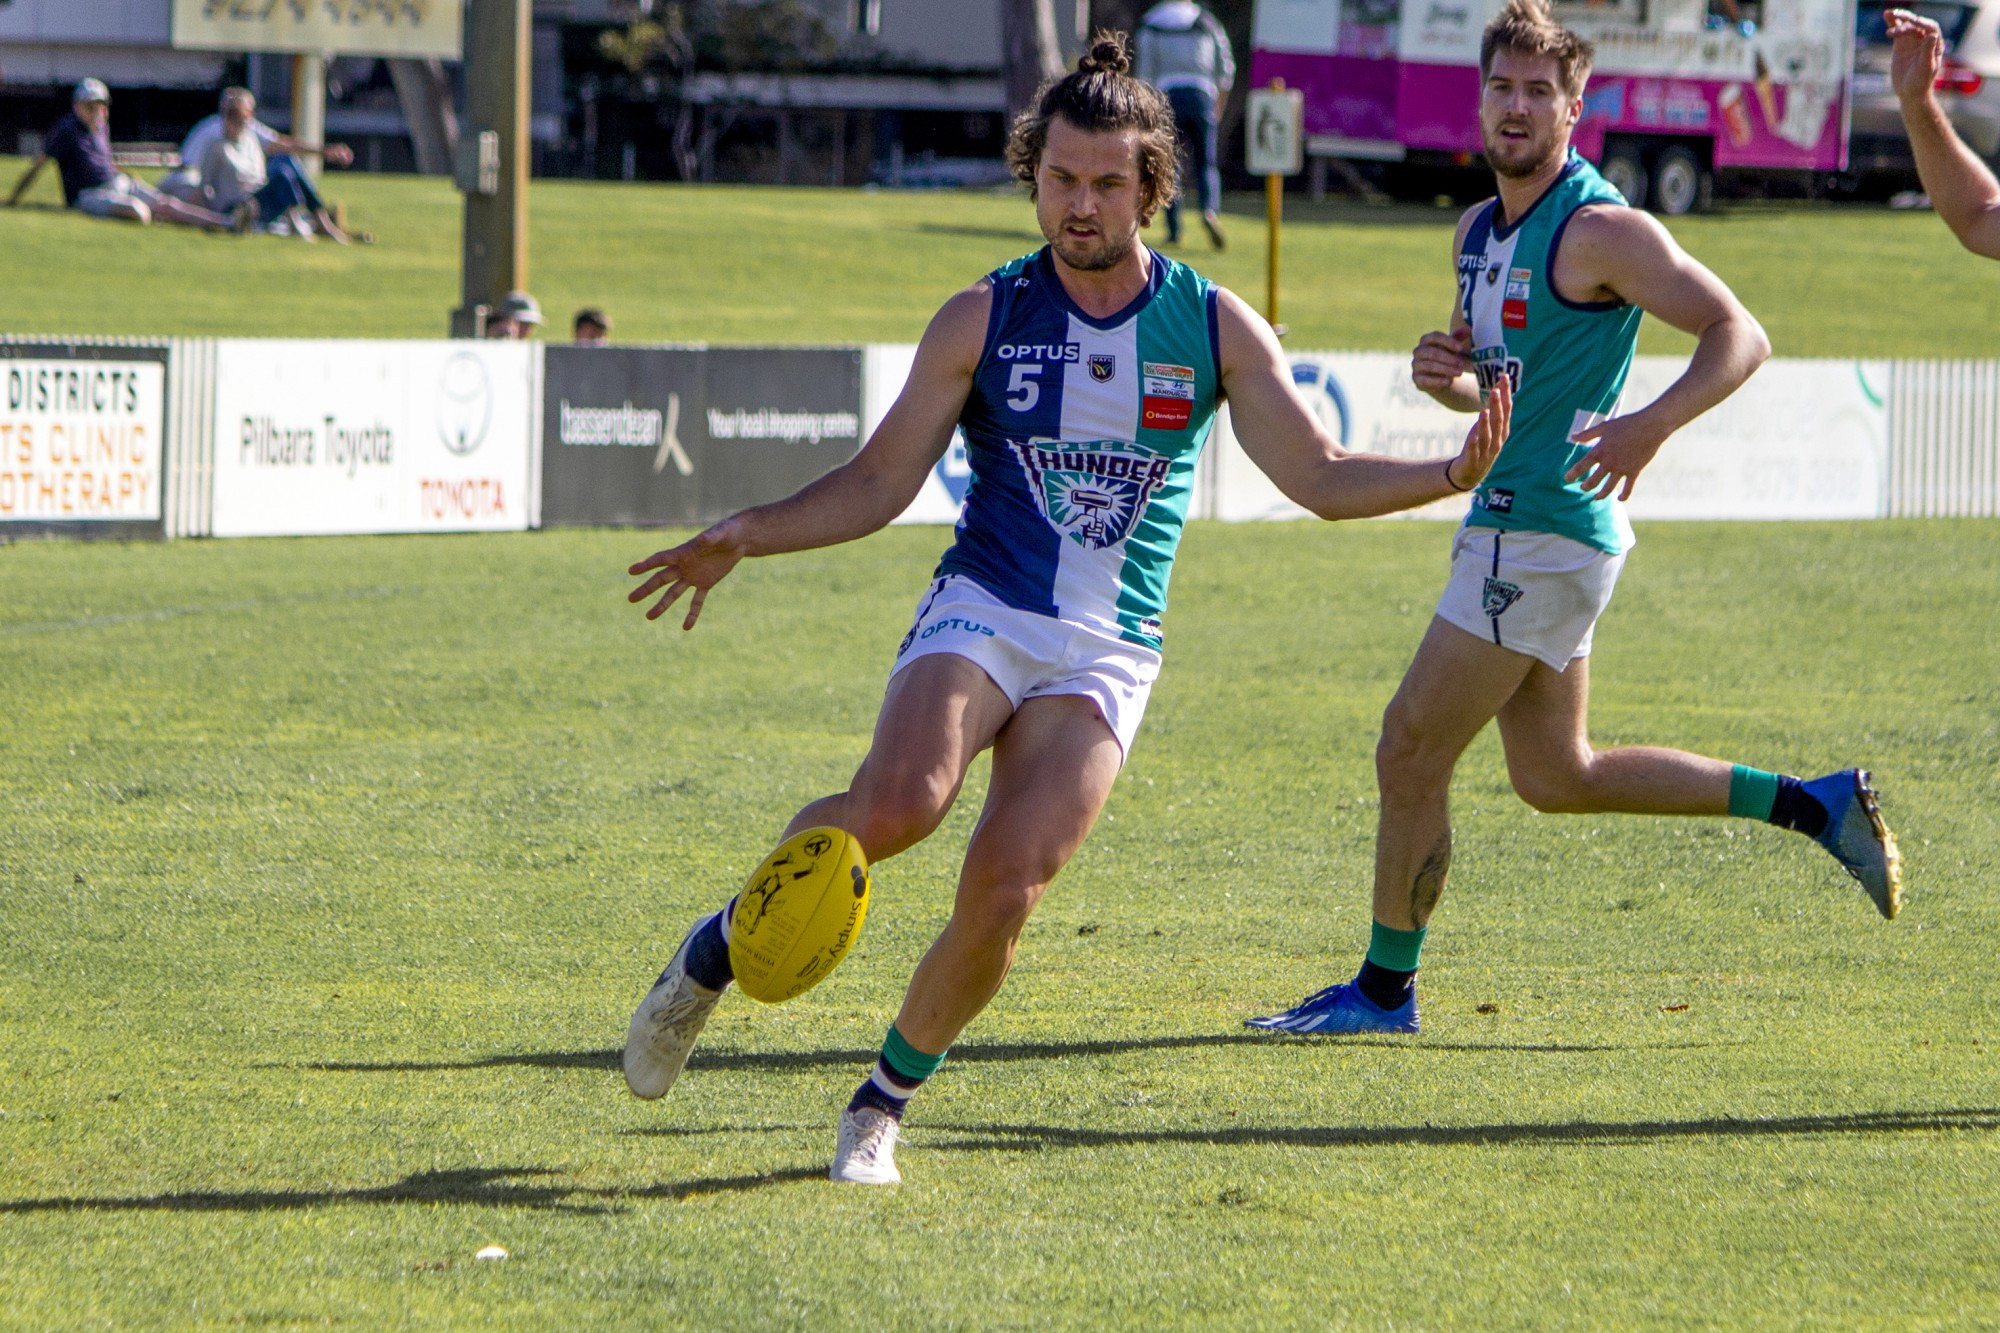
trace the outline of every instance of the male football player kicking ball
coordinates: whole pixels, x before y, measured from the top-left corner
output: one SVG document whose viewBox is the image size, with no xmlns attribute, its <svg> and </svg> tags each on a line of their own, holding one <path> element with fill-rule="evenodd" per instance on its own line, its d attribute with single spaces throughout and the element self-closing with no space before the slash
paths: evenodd
<svg viewBox="0 0 2000 1333">
<path fill-rule="evenodd" d="M 1746 816 L 1816 837 L 1859 881 L 1885 918 L 1900 905 L 1898 855 L 1864 771 L 1846 770 L 1809 782 L 1660 747 L 1593 748 L 1586 733 L 1591 639 L 1633 540 L 1621 503 L 1668 436 L 1737 389 L 1769 354 L 1765 333 L 1730 291 L 1568 148 L 1591 65 L 1592 46 L 1552 21 L 1543 0 L 1513 0 L 1483 34 L 1481 121 L 1486 154 L 1497 175 L 1497 197 L 1466 212 L 1456 232 L 1458 296 L 1449 331 L 1426 334 L 1413 352 L 1413 382 L 1446 406 L 1470 412 L 1496 384 L 1515 388 L 1512 434 L 1455 539 L 1452 572 L 1433 621 L 1386 713 L 1377 758 L 1380 803 L 1371 942 L 1359 974 L 1253 1026 L 1293 1032 L 1417 1032 L 1415 979 L 1424 933 L 1445 885 L 1453 845 L 1446 798 L 1455 762 L 1478 732 L 1497 717 L 1511 779 L 1519 796 L 1541 811 Z M 1643 410 L 1616 416 L 1644 310 L 1699 339 L 1686 373 Z"/>
<path fill-rule="evenodd" d="M 1327 519 L 1414 507 L 1479 483 L 1506 436 L 1509 395 L 1495 395 L 1453 460 L 1402 460 L 1342 452 L 1296 395 L 1273 331 L 1238 298 L 1136 242 L 1139 231 L 1177 189 L 1173 113 L 1162 95 L 1131 76 L 1123 37 L 1102 35 L 1070 75 L 1046 87 L 1014 127 L 1008 158 L 1032 197 L 1047 247 L 1008 264 L 948 300 L 923 335 L 905 391 L 854 459 L 785 500 L 744 511 L 631 567 L 653 618 L 691 592 L 683 627 L 692 628 L 711 589 L 743 558 L 849 542 L 881 528 L 908 505 L 960 426 L 973 473 L 961 520 L 898 652 L 870 749 L 847 790 L 807 805 L 786 832 L 833 825 L 857 837 L 872 864 L 910 847 L 938 828 L 977 753 L 993 749 L 988 795 L 965 856 L 952 917 L 918 966 L 876 1065 L 841 1116 L 833 1179 L 882 1185 L 900 1179 L 892 1154 L 905 1104 L 1004 982 L 1026 919 L 1098 817 L 1135 734 L 1158 668 L 1169 572 L 1187 510 L 1197 455 L 1225 392 L 1245 451 L 1290 498 Z M 632 1019 L 623 1065 L 632 1092 L 653 1099 L 672 1087 L 705 1020 L 731 978 L 725 911 L 697 921 Z"/>
</svg>

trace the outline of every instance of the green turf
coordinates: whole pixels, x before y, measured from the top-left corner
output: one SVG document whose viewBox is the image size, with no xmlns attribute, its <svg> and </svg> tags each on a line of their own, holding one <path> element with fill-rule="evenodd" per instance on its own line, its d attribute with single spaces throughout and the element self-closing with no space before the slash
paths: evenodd
<svg viewBox="0 0 2000 1333">
<path fill-rule="evenodd" d="M 783 343 L 915 341 L 943 298 L 983 273 L 1040 243 L 1030 207 L 1018 194 L 652 186 L 538 180 L 533 186 L 531 286 L 565 337 L 569 313 L 588 303 L 609 309 L 621 339 Z M 441 336 L 458 294 L 460 200 L 445 180 L 332 173 L 328 187 L 379 243 L 346 249 L 267 237 L 244 240 L 99 222 L 61 211 L 53 173 L 46 170 L 23 209 L 0 215 L 0 332 L 422 338 Z M 1682 243 L 1736 288 L 1786 356 L 2000 357 L 2000 268 L 1961 251 L 1935 216 L 1867 208 L 1754 207 L 1674 222 Z M 1457 209 L 1311 204 L 1288 202 L 1281 315 L 1294 348 L 1405 348 L 1444 319 L 1453 295 L 1448 251 Z M 1176 252 L 1263 309 L 1266 256 L 1258 201 L 1232 197 L 1231 248 L 1218 256 L 1202 243 Z M 1648 320 L 1641 351 L 1684 352 L 1691 341 Z M 0 158 L 0 189 L 19 171 L 20 159 Z"/>
<path fill-rule="evenodd" d="M 1907 852 L 1912 902 L 1892 925 L 1805 839 L 1737 822 L 1539 816 L 1511 797 L 1490 735 L 1460 771 L 1457 872 L 1426 951 L 1425 1034 L 1411 1040 L 1268 1040 L 1238 1026 L 1349 970 L 1366 936 L 1375 723 L 1436 595 L 1448 533 L 1440 524 L 1193 526 L 1186 537 L 1164 680 L 1102 824 L 1028 929 L 1014 980 L 913 1108 L 899 1191 L 826 1184 L 833 1123 L 947 905 L 981 777 L 935 839 L 880 868 L 867 934 L 826 985 L 778 1010 L 730 998 L 668 1103 L 630 1100 L 616 1068 L 626 1016 L 689 918 L 721 901 L 797 804 L 841 784 L 864 749 L 888 658 L 944 534 L 898 529 L 849 547 L 744 566 L 687 636 L 624 605 L 622 567 L 658 539 L 626 533 L 0 547 L 0 671 L 9 686 L 0 819 L 0 1327 L 291 1326 L 514 1328 L 1994 1327 L 2000 1306 L 2000 1097 L 1996 1097 L 2000 658 L 1984 608 L 2000 580 L 2000 527 L 1990 522 L 1646 526 L 1593 658 L 1600 742 L 1667 741 L 1794 772 L 1871 763 Z"/>
</svg>

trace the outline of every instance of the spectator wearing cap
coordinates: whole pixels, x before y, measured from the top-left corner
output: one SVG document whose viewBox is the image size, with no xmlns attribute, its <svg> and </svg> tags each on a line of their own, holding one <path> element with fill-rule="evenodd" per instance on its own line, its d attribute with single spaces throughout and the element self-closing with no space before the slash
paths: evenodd
<svg viewBox="0 0 2000 1333">
<path fill-rule="evenodd" d="M 16 206 L 46 163 L 56 161 L 66 205 L 93 217 L 125 219 L 145 224 L 157 220 L 218 230 L 228 229 L 230 220 L 211 210 L 177 200 L 118 170 L 109 138 L 109 91 L 99 79 L 85 78 L 73 90 L 72 111 L 58 122 L 6 203 Z"/>
<path fill-rule="evenodd" d="M 196 122 L 180 148 L 181 166 L 161 180 L 159 189 L 178 198 L 197 203 L 209 202 L 218 194 L 255 194 L 262 217 L 268 221 L 290 213 L 302 236 L 309 237 L 313 227 L 342 244 L 348 240 L 300 162 L 299 156 L 321 155 L 330 166 L 348 166 L 354 158 L 350 149 L 342 144 L 314 145 L 283 134 L 257 119 L 255 95 L 248 89 L 236 85 L 222 91 L 218 112 Z M 205 159 L 218 143 L 226 144 L 217 179 L 209 179 L 202 170 Z M 229 211 L 218 203 L 218 211 Z"/>
<path fill-rule="evenodd" d="M 542 313 L 534 297 L 525 291 L 514 291 L 506 294 L 488 316 L 484 334 L 489 339 L 521 340 L 531 338 L 534 332 L 543 322 Z"/>
<path fill-rule="evenodd" d="M 576 313 L 573 323 L 573 343 L 577 346 L 603 346 L 609 343 L 610 322 L 602 310 L 594 307 L 585 307 Z"/>
</svg>

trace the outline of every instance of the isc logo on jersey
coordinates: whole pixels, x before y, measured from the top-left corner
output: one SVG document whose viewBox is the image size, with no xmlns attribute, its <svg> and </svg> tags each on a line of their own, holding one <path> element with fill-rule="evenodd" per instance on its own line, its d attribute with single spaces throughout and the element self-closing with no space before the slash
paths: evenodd
<svg viewBox="0 0 2000 1333">
<path fill-rule="evenodd" d="M 1082 442 L 1032 440 L 1009 442 L 1030 481 L 1031 492 L 1046 522 L 1088 550 L 1102 549 L 1124 540 L 1171 469 L 1170 459 L 1114 441 Z"/>
<path fill-rule="evenodd" d="M 1192 367 L 1164 363 L 1144 362 L 1142 366 L 1142 401 L 1141 425 L 1147 429 L 1184 430 L 1191 421 L 1195 396 L 1195 374 Z"/>
</svg>

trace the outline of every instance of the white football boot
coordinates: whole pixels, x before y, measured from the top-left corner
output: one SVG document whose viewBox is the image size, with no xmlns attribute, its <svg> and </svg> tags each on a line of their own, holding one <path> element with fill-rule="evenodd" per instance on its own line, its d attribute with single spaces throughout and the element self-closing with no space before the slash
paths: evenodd
<svg viewBox="0 0 2000 1333">
<path fill-rule="evenodd" d="M 844 1110 L 839 1123 L 836 1156 L 829 1174 L 832 1181 L 872 1185 L 889 1185 L 901 1183 L 901 1177 L 894 1161 L 894 1150 L 900 1128 L 900 1121 L 875 1107 Z"/>
<path fill-rule="evenodd" d="M 686 956 L 693 936 L 710 922 L 706 916 L 695 924 L 632 1017 L 622 1062 L 629 1091 L 643 1099 L 656 1099 L 667 1094 L 683 1069 L 695 1042 L 722 993 L 697 984 L 686 972 Z"/>
</svg>

